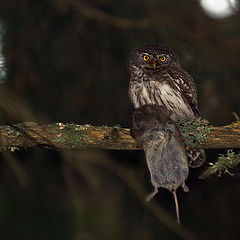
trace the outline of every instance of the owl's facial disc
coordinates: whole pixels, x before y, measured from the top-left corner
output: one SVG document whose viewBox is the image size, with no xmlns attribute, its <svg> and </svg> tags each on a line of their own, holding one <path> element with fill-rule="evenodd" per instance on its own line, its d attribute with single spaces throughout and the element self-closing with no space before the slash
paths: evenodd
<svg viewBox="0 0 240 240">
<path fill-rule="evenodd" d="M 169 64 L 171 61 L 171 57 L 167 54 L 158 54 L 154 55 L 150 54 L 143 52 L 140 57 L 143 65 L 143 67 L 147 68 L 151 68 L 155 69 L 161 67 L 161 66 Z"/>
<path fill-rule="evenodd" d="M 162 67 L 166 67 L 174 65 L 180 65 L 180 63 L 177 55 L 173 49 L 166 47 L 162 47 L 161 45 L 157 44 L 147 44 L 136 48 L 132 50 L 130 55 L 129 58 L 129 65 L 130 71 L 133 71 L 133 69 L 141 68 L 142 69 L 150 70 L 159 71 Z"/>
</svg>

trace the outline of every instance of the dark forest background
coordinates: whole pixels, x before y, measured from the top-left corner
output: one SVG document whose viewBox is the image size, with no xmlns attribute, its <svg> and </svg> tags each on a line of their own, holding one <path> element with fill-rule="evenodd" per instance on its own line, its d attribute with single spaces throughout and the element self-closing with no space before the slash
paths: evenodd
<svg viewBox="0 0 240 240">
<path fill-rule="evenodd" d="M 211 124 L 218 125 L 227 124 L 235 120 L 232 112 L 239 113 L 240 101 L 240 18 L 239 13 L 225 18 L 214 19 L 205 14 L 198 1 L 183 0 L 179 1 L 131 0 L 127 1 L 93 0 L 88 1 L 72 0 L 2 0 L 0 8 L 0 22 L 2 26 L 2 49 L 5 60 L 6 77 L 0 87 L 0 125 L 26 121 L 35 121 L 44 123 L 63 122 L 72 122 L 82 124 L 102 125 L 130 127 L 131 112 L 132 107 L 128 97 L 128 80 L 127 59 L 131 48 L 151 41 L 175 48 L 181 59 L 182 65 L 195 79 L 198 89 L 201 113 Z M 144 205 L 135 188 L 136 181 L 145 189 L 150 192 L 152 188 L 142 151 L 79 151 L 57 152 L 52 150 L 28 149 L 0 154 L 0 239 L 39 239 L 108 240 L 136 239 L 141 240 L 154 239 L 188 239 L 185 229 L 198 239 L 239 239 L 240 191 L 239 170 L 235 171 L 233 176 L 218 177 L 199 181 L 198 177 L 207 164 L 199 169 L 192 169 L 187 183 L 191 191 L 188 194 L 178 191 L 183 228 L 178 230 L 172 221 L 175 213 L 173 199 L 169 192 L 162 189 L 153 201 L 157 204 L 157 208 L 150 209 Z M 207 162 L 214 162 L 219 154 L 227 150 L 207 150 Z M 117 169 L 125 169 L 128 176 L 124 177 L 122 172 Z M 162 218 L 168 219 L 167 224 Z M 167 212 L 166 217 L 162 211 Z"/>
</svg>

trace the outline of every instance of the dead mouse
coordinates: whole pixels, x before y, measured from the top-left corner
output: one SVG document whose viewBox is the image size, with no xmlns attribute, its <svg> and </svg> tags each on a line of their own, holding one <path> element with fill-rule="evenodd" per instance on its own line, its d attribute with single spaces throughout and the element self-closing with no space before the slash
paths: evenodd
<svg viewBox="0 0 240 240">
<path fill-rule="evenodd" d="M 154 186 L 154 190 L 145 200 L 150 201 L 158 191 L 159 186 L 165 188 L 172 192 L 174 197 L 176 209 L 177 222 L 180 223 L 178 202 L 176 192 L 179 186 L 182 186 L 184 191 L 189 191 L 188 187 L 184 184 L 189 172 L 187 156 L 184 143 L 181 137 L 177 126 L 170 119 L 171 112 L 163 106 L 155 105 L 146 105 L 133 111 L 132 116 L 132 122 L 131 135 L 135 138 L 138 143 L 142 144 L 145 154 L 147 163 L 150 173 L 152 185 Z"/>
</svg>

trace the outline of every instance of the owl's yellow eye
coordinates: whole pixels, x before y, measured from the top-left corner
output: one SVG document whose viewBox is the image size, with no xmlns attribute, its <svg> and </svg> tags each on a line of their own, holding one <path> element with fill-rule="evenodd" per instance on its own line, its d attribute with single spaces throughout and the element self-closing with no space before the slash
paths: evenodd
<svg viewBox="0 0 240 240">
<path fill-rule="evenodd" d="M 159 59 L 161 62 L 165 62 L 166 61 L 166 57 L 164 55 L 159 58 Z"/>
<path fill-rule="evenodd" d="M 144 55 L 143 58 L 144 61 L 148 61 L 150 57 L 146 55 Z"/>
</svg>

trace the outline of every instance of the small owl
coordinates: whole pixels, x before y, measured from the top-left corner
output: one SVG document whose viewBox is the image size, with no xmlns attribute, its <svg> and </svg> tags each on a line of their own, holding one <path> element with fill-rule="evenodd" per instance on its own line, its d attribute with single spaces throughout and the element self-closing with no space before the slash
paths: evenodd
<svg viewBox="0 0 240 240">
<path fill-rule="evenodd" d="M 182 69 L 177 55 L 173 49 L 167 47 L 163 47 L 158 44 L 147 44 L 132 51 L 129 58 L 130 81 L 129 88 L 129 94 L 135 109 L 148 104 L 155 104 L 166 107 L 172 113 L 170 117 L 175 123 L 182 119 L 191 120 L 199 117 L 197 94 L 196 87 L 193 79 L 186 71 Z M 193 167 L 197 167 L 203 164 L 205 160 L 205 152 L 201 149 L 191 149 L 187 151 L 189 162 L 189 166 Z"/>
</svg>

